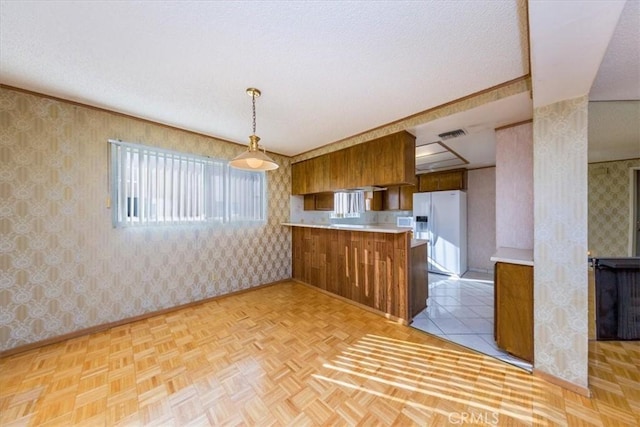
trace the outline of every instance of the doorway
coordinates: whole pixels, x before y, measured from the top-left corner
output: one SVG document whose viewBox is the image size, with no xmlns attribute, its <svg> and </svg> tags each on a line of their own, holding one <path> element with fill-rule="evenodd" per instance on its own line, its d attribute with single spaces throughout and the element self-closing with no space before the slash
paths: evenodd
<svg viewBox="0 0 640 427">
<path fill-rule="evenodd" d="M 494 281 L 493 274 L 469 271 L 460 278 L 428 272 L 429 295 L 427 307 L 415 317 L 411 326 L 415 328 L 511 364 L 531 372 L 532 365 L 511 355 L 497 347 L 494 337 Z"/>
</svg>

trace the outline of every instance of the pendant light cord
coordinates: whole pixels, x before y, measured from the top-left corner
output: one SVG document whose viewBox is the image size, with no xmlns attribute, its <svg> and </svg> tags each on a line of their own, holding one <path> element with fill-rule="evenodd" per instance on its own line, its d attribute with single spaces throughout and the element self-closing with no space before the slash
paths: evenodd
<svg viewBox="0 0 640 427">
<path fill-rule="evenodd" d="M 256 133 L 256 117 L 255 98 L 255 92 L 252 92 L 252 107 L 253 115 L 252 113 L 253 125 L 253 135 L 257 134 Z"/>
</svg>

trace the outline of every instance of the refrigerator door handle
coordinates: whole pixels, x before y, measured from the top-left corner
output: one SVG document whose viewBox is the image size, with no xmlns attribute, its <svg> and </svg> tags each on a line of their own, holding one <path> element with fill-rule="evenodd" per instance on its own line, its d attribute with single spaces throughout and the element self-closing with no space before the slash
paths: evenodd
<svg viewBox="0 0 640 427">
<path fill-rule="evenodd" d="M 435 214 L 435 210 L 433 204 L 433 202 L 430 207 L 431 212 L 430 213 L 430 220 L 431 226 L 430 228 L 431 232 L 431 236 L 430 237 L 434 245 L 435 245 L 438 236 L 436 228 Z"/>
</svg>

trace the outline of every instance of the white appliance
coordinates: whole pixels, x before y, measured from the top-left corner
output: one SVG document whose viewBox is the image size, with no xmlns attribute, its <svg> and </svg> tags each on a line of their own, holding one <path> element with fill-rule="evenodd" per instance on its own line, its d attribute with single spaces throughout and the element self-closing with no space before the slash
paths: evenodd
<svg viewBox="0 0 640 427">
<path fill-rule="evenodd" d="M 397 217 L 397 227 L 402 228 L 414 228 L 414 226 L 413 217 Z"/>
<path fill-rule="evenodd" d="M 429 240 L 428 255 L 428 270 L 435 273 L 461 276 L 467 271 L 467 212 L 466 193 L 461 190 L 418 193 L 413 194 L 414 238 Z"/>
</svg>

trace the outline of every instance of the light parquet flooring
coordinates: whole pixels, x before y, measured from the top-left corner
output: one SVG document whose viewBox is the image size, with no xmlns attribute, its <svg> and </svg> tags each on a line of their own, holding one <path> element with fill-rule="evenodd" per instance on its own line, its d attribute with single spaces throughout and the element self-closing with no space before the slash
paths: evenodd
<svg viewBox="0 0 640 427">
<path fill-rule="evenodd" d="M 309 425 L 498 425 L 502 426 L 591 425 L 599 426 L 640 425 L 640 343 L 592 343 L 590 368 L 591 400 L 550 384 L 515 367 L 391 321 L 296 283 L 282 283 L 11 356 L 0 360 L 0 426 L 104 426 Z"/>
</svg>

